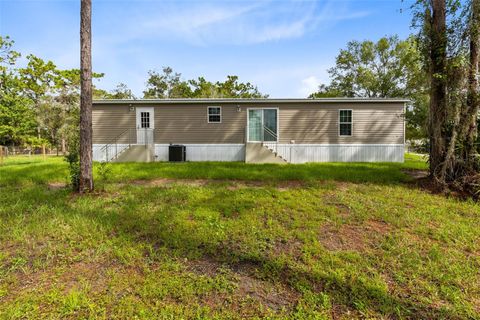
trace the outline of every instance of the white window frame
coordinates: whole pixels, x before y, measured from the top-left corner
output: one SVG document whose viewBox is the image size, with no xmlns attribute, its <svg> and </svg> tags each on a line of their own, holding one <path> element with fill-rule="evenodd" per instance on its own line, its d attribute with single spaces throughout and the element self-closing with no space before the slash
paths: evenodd
<svg viewBox="0 0 480 320">
<path fill-rule="evenodd" d="M 339 109 L 338 114 L 338 133 L 339 137 L 349 137 L 353 136 L 353 109 Z M 349 122 L 341 122 L 341 112 L 344 111 L 350 111 L 351 113 L 351 121 Z M 350 135 L 342 134 L 341 133 L 341 124 L 350 124 L 351 126 Z"/>
<path fill-rule="evenodd" d="M 222 111 L 222 107 L 220 106 L 207 106 L 207 121 L 208 123 L 217 124 L 222 123 L 222 117 L 223 119 Z M 210 108 L 218 108 L 220 111 L 219 115 L 220 117 L 220 121 L 210 121 Z M 215 115 L 217 114 L 213 114 L 211 115 Z"/>
<path fill-rule="evenodd" d="M 277 110 L 277 124 L 277 134 L 276 132 L 277 140 L 275 141 L 268 141 L 273 143 L 277 143 L 280 141 L 280 137 L 279 114 L 279 108 L 277 107 L 267 107 L 263 108 L 259 107 L 254 107 L 250 108 L 247 108 L 246 116 L 247 118 L 246 138 L 246 139 L 248 143 L 262 143 L 262 141 L 251 141 L 249 135 L 249 110 L 262 110 L 262 125 L 263 123 L 263 110 L 266 109 L 270 109 Z"/>
</svg>

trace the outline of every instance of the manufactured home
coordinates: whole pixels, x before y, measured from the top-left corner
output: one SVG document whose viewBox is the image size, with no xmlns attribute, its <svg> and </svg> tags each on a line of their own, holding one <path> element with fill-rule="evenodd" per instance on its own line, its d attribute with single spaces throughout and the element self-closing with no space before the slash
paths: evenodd
<svg viewBox="0 0 480 320">
<path fill-rule="evenodd" d="M 93 156 L 95 161 L 165 161 L 172 160 L 199 161 L 242 161 L 256 163 L 354 162 L 403 162 L 405 138 L 405 106 L 407 99 L 325 98 L 321 99 L 219 99 L 99 100 L 93 101 Z"/>
</svg>

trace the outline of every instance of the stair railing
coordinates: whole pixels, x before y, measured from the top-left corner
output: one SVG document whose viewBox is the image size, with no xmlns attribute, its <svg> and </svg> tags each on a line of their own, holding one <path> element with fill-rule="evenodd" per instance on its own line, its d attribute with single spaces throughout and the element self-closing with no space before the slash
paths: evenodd
<svg viewBox="0 0 480 320">
<path fill-rule="evenodd" d="M 100 153 L 103 154 L 105 153 L 105 162 L 109 162 L 114 160 L 118 158 L 118 156 L 126 150 L 129 149 L 135 140 L 136 134 L 135 130 L 129 128 L 125 130 L 111 140 L 100 149 Z M 128 147 L 118 149 L 120 144 L 125 145 Z M 126 143 L 119 143 L 120 141 L 126 139 Z"/>
<path fill-rule="evenodd" d="M 276 133 L 272 130 L 264 125 L 263 127 L 262 136 L 262 145 L 265 145 L 267 142 L 267 147 L 270 149 L 276 154 L 278 153 L 278 138 L 277 133 Z M 265 139 L 265 132 L 269 135 L 274 139 L 273 141 Z"/>
</svg>

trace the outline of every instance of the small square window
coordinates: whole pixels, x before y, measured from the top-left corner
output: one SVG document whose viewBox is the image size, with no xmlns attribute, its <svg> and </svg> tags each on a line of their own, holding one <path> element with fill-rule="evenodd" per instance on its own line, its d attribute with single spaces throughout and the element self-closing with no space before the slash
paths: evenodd
<svg viewBox="0 0 480 320">
<path fill-rule="evenodd" d="M 208 107 L 208 123 L 221 123 L 221 107 Z"/>
<path fill-rule="evenodd" d="M 352 136 L 352 110 L 340 110 L 339 113 L 339 135 L 342 136 Z"/>
</svg>

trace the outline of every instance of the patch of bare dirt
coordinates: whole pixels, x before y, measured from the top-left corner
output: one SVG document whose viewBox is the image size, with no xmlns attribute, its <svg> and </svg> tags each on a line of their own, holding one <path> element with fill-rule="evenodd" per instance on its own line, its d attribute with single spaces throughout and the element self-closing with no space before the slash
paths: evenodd
<svg viewBox="0 0 480 320">
<path fill-rule="evenodd" d="M 351 209 L 349 206 L 345 204 L 340 201 L 335 193 L 329 193 L 324 196 L 325 202 L 325 204 L 334 206 L 337 208 L 338 214 L 339 216 L 343 217 L 347 217 L 351 215 Z"/>
<path fill-rule="evenodd" d="M 90 285 L 93 292 L 99 292 L 103 290 L 106 286 L 108 279 L 107 280 L 106 270 L 111 266 L 97 262 L 92 263 L 90 262 L 81 261 L 70 264 L 64 272 L 58 278 L 58 283 L 61 283 L 63 287 L 65 292 L 67 292 L 80 284 L 82 280 L 87 280 Z"/>
<path fill-rule="evenodd" d="M 278 183 L 276 187 L 278 190 L 283 191 L 287 191 L 291 189 L 300 189 L 306 187 L 305 183 L 302 181 L 295 180 L 291 180 L 289 181 L 283 181 Z"/>
<path fill-rule="evenodd" d="M 215 276 L 219 274 L 219 269 L 220 269 L 222 265 L 214 260 L 210 259 L 200 259 L 198 260 L 186 260 L 184 263 L 189 271 L 193 272 L 197 274 L 204 275 L 211 277 Z"/>
<path fill-rule="evenodd" d="M 219 274 L 221 269 L 231 275 L 232 279 L 236 282 L 237 287 L 230 298 L 228 308 L 230 309 L 237 310 L 239 314 L 246 316 L 245 302 L 250 303 L 252 308 L 256 308 L 259 306 L 265 306 L 274 311 L 278 311 L 283 309 L 290 310 L 294 307 L 300 297 L 299 293 L 286 285 L 277 283 L 273 283 L 259 278 L 255 276 L 258 265 L 252 262 L 241 262 L 230 265 L 220 263 L 210 258 L 185 261 L 187 269 L 198 274 L 205 275 L 213 277 Z M 211 294 L 204 298 L 204 303 L 215 308 L 225 305 L 226 302 L 224 294 Z M 258 309 L 254 314 L 258 314 Z"/>
<path fill-rule="evenodd" d="M 387 222 L 376 220 L 368 220 L 366 223 L 366 230 L 368 231 L 372 231 L 378 234 L 383 235 L 384 235 L 391 231 L 391 226 L 386 223 Z"/>
<path fill-rule="evenodd" d="M 366 247 L 365 239 L 362 231 L 357 228 L 352 226 L 347 225 L 336 228 L 332 226 L 325 226 L 321 231 L 319 236 L 319 240 L 324 247 L 329 250 L 334 251 L 343 250 L 347 250 L 364 251 Z"/>
<path fill-rule="evenodd" d="M 66 188 L 67 186 L 67 184 L 62 182 L 51 182 L 47 184 L 48 188 L 48 189 L 52 190 L 56 190 Z"/>
<path fill-rule="evenodd" d="M 275 242 L 274 250 L 275 254 L 279 255 L 281 254 L 285 254 L 296 259 L 300 258 L 302 255 L 302 246 L 303 246 L 301 242 L 295 239 L 291 239 L 287 240 L 283 240 Z"/>
<path fill-rule="evenodd" d="M 209 180 L 203 179 L 179 179 L 159 178 L 161 179 L 147 180 L 135 180 L 130 183 L 131 184 L 135 185 L 148 186 L 168 186 L 174 184 L 178 184 L 192 186 L 201 186 L 205 185 L 209 183 Z"/>
<path fill-rule="evenodd" d="M 97 292 L 103 291 L 106 287 L 108 279 L 106 270 L 108 266 L 98 262 L 90 262 L 80 261 L 68 264 L 64 266 L 59 266 L 55 263 L 45 268 L 39 269 L 31 267 L 31 262 L 25 267 L 14 271 L 9 274 L 11 284 L 7 295 L 3 297 L 4 301 L 13 301 L 17 295 L 21 294 L 21 292 L 34 290 L 41 292 L 45 292 L 54 287 L 60 285 L 65 293 L 69 291 L 73 288 L 79 286 L 83 280 L 88 282 L 92 291 Z"/>
<path fill-rule="evenodd" d="M 262 280 L 246 275 L 241 275 L 239 278 L 239 285 L 236 294 L 242 297 L 246 296 L 255 300 L 273 310 L 278 311 L 284 309 L 289 310 L 295 305 L 301 295 L 292 289 L 282 285 L 274 285 L 266 281 Z"/>
<path fill-rule="evenodd" d="M 362 252 L 366 251 L 370 247 L 381 237 L 389 232 L 391 228 L 389 225 L 381 221 L 374 220 L 370 220 L 362 225 L 353 225 L 345 224 L 338 227 L 327 225 L 322 228 L 319 235 L 319 240 L 324 247 L 328 250 L 334 251 L 347 250 L 352 250 Z"/>
<path fill-rule="evenodd" d="M 305 182 L 296 180 L 281 181 L 277 183 L 273 183 L 268 181 L 253 181 L 231 180 L 220 180 L 198 179 L 182 179 L 160 178 L 161 179 L 147 180 L 135 180 L 129 183 L 134 185 L 159 187 L 160 186 L 170 186 L 175 184 L 191 186 L 197 187 L 206 185 L 227 184 L 226 189 L 232 191 L 244 188 L 259 188 L 269 186 L 274 187 L 281 191 L 286 191 L 292 189 L 304 188 L 306 186 Z"/>
<path fill-rule="evenodd" d="M 335 182 L 336 190 L 341 191 L 347 191 L 351 188 L 352 184 L 353 183 L 343 182 Z"/>
<path fill-rule="evenodd" d="M 407 169 L 403 169 L 402 172 L 406 174 L 416 180 L 421 179 L 428 177 L 429 173 L 427 170 L 423 170 Z"/>
</svg>

